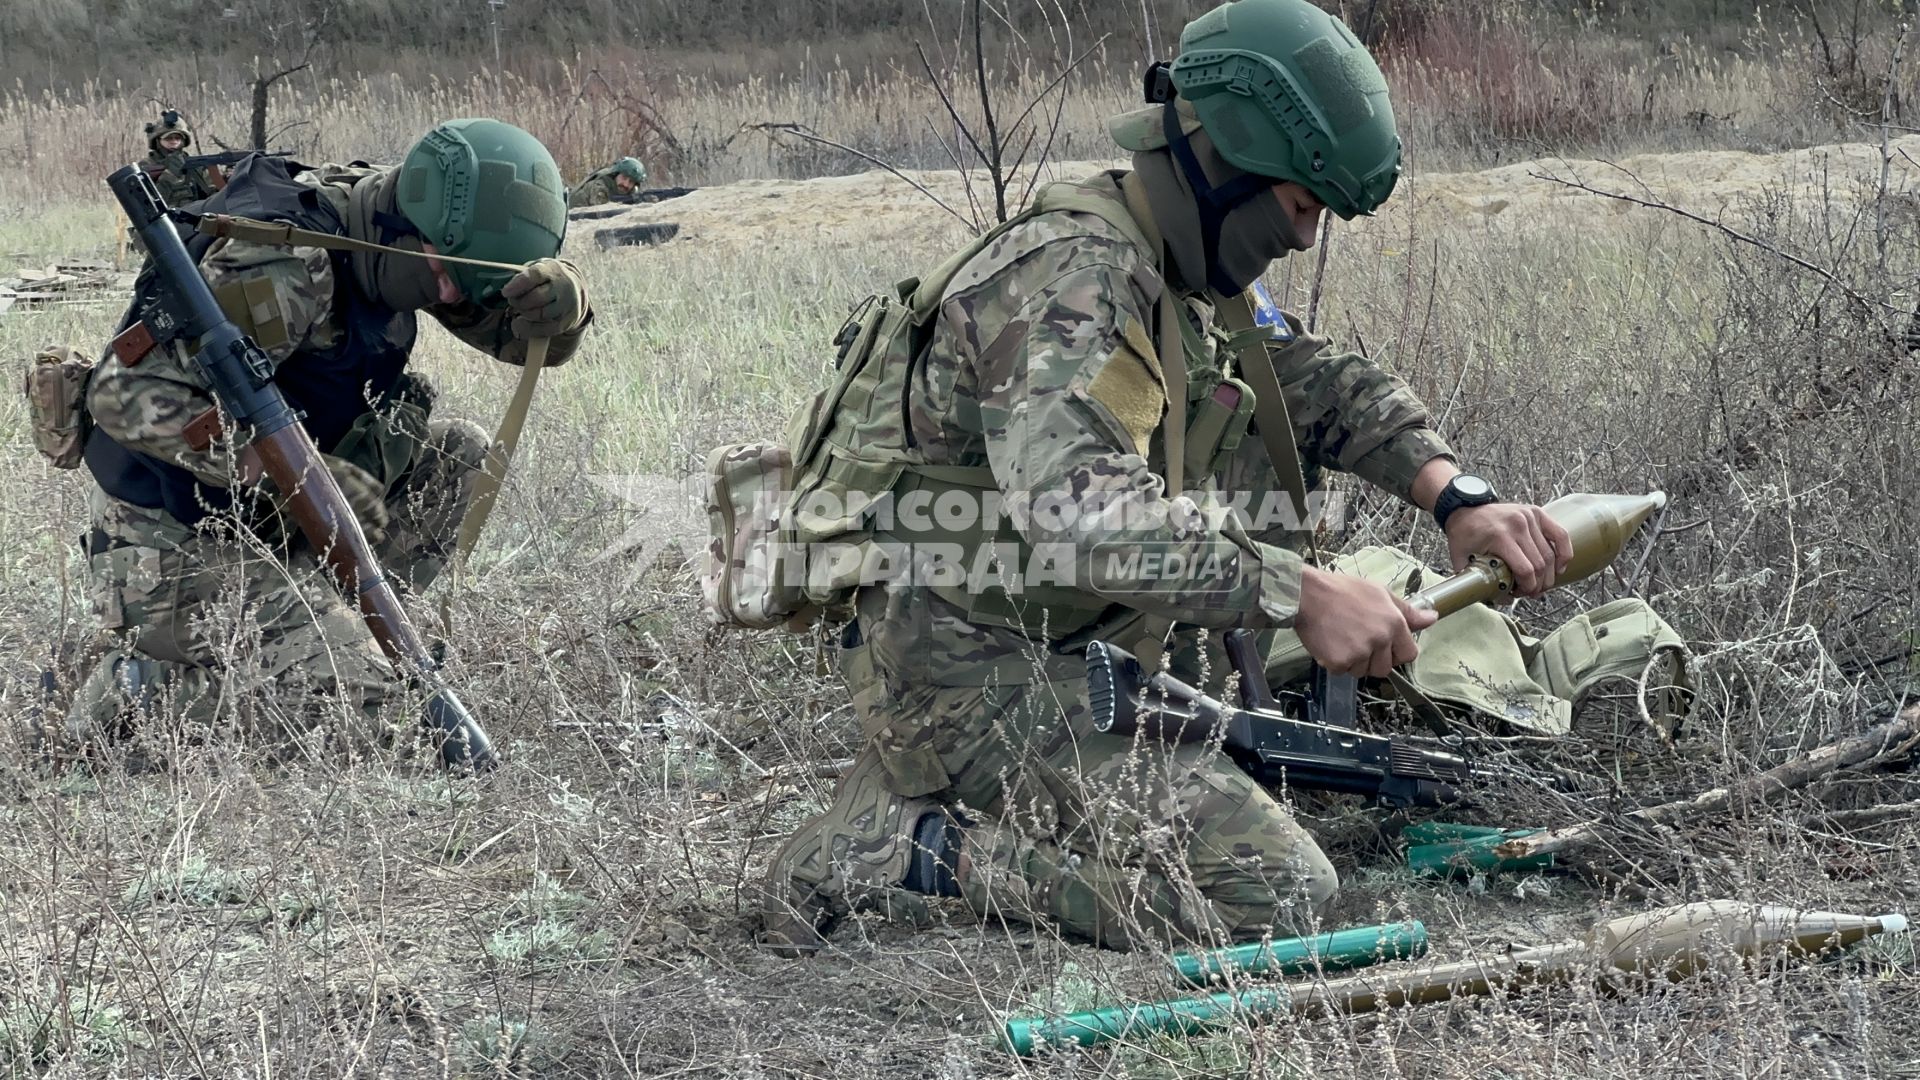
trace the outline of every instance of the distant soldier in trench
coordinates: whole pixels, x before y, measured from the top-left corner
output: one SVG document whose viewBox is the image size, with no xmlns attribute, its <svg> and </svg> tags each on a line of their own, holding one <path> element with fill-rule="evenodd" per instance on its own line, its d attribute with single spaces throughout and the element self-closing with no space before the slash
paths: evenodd
<svg viewBox="0 0 1920 1080">
<path fill-rule="evenodd" d="M 218 182 L 206 166 L 187 166 L 188 150 L 193 144 L 193 136 L 177 111 L 170 109 L 163 111 L 160 120 L 145 124 L 149 153 L 142 164 L 169 206 L 180 206 L 209 197 L 218 189 Z"/>
<path fill-rule="evenodd" d="M 588 176 L 568 195 L 568 208 L 575 209 L 603 204 L 618 198 L 630 198 L 639 192 L 647 179 L 646 169 L 637 158 L 626 156 Z"/>
</svg>

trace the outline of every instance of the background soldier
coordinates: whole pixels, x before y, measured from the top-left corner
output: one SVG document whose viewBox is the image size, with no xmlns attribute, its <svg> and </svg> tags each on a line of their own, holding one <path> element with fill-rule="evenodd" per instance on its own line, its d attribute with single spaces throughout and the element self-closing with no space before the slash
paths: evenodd
<svg viewBox="0 0 1920 1080">
<path fill-rule="evenodd" d="M 807 952 L 848 911 L 921 893 L 960 896 L 977 912 L 1054 920 L 1070 932 L 1121 948 L 1149 939 L 1244 939 L 1307 922 L 1337 891 L 1333 867 L 1277 798 L 1208 746 L 1143 746 L 1091 731 L 1082 654 L 1092 639 L 1167 659 L 1181 677 L 1196 682 L 1213 632 L 1245 627 L 1291 643 L 1332 672 L 1382 678 L 1417 654 L 1413 633 L 1433 621 L 1376 582 L 1310 565 L 1299 527 L 1239 530 L 1198 514 L 1182 491 L 1276 494 L 1304 461 L 1308 488 L 1328 469 L 1344 470 L 1436 514 L 1458 566 L 1474 552 L 1505 559 L 1524 595 L 1548 589 L 1569 553 L 1564 532 L 1536 507 L 1497 501 L 1487 482 L 1465 475 L 1409 388 L 1362 356 L 1336 354 L 1289 315 L 1259 321 L 1250 289 L 1274 260 L 1312 246 L 1323 209 L 1347 219 L 1374 211 L 1394 189 L 1402 153 L 1382 72 L 1342 22 L 1303 0 L 1237 0 L 1196 19 L 1182 34 L 1182 52 L 1205 59 L 1167 71 L 1160 103 L 1115 119 L 1112 134 L 1133 156 L 1133 171 L 1108 173 L 1042 198 L 1040 212 L 991 237 L 940 289 L 926 348 L 842 357 L 853 380 L 821 427 L 823 451 L 795 464 L 794 490 L 893 475 L 882 495 L 992 492 L 1034 510 L 1014 545 L 1022 557 L 1042 544 L 1071 551 L 1078 572 L 1070 586 L 977 589 L 917 583 L 859 587 L 841 661 L 868 740 L 825 813 L 803 825 L 773 859 L 763 907 L 763 942 L 785 953 Z M 1223 570 L 1217 579 L 1101 577 L 1099 549 L 1173 554 Z M 990 536 L 943 525 L 939 540 L 967 545 L 966 567 Z M 1291 415 L 1270 423 L 1249 392 L 1265 382 Z M 913 539 L 901 515 L 876 539 Z M 1206 665 L 1216 686 L 1226 665 L 1215 652 Z"/>
<path fill-rule="evenodd" d="M 416 340 L 416 316 L 424 311 L 466 343 L 507 363 L 523 364 L 529 339 L 551 338 L 548 365 L 566 361 L 592 318 L 582 276 L 557 254 L 565 229 L 565 189 L 550 153 L 530 134 L 497 120 L 471 119 L 446 123 L 421 139 L 398 168 L 323 167 L 294 174 L 282 158 L 251 157 L 203 209 L 294 223 L 299 228 L 423 252 L 527 266 L 517 273 L 394 253 L 347 253 L 192 237 L 188 245 L 224 310 L 276 362 L 275 380 L 308 428 L 377 550 L 388 577 L 416 591 L 444 568 L 491 439 L 472 421 L 434 418 L 432 388 L 407 368 Z M 176 343 L 129 366 L 109 356 L 97 367 L 86 400 L 95 424 L 84 454 L 97 485 L 89 496 L 93 525 L 87 543 L 96 613 L 116 644 L 80 686 L 68 723 L 78 737 L 117 730 L 132 706 L 153 706 L 162 692 L 190 720 L 212 718 L 221 681 L 242 671 L 274 688 L 277 703 L 298 703 L 297 689 L 344 700 L 370 716 L 395 689 L 391 671 L 353 608 L 334 588 L 260 483 L 257 461 L 220 441 L 196 450 L 185 431 L 214 401 L 185 348 Z M 450 186 L 474 193 L 464 204 L 441 197 Z"/>
<path fill-rule="evenodd" d="M 169 109 L 162 112 L 160 120 L 145 124 L 149 152 L 143 164 L 169 206 L 180 206 L 211 196 L 219 187 L 208 168 L 202 166 L 188 167 L 185 162 L 194 138 L 177 111 Z"/>
<path fill-rule="evenodd" d="M 588 207 L 608 202 L 617 197 L 629 197 L 640 191 L 647 178 L 646 170 L 638 159 L 627 156 L 591 174 L 572 190 L 568 198 L 568 208 Z"/>
</svg>

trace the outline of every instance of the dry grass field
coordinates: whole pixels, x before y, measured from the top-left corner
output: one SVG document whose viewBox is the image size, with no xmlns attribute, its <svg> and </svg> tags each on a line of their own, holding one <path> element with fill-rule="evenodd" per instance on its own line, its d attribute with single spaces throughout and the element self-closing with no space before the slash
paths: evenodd
<svg viewBox="0 0 1920 1080">
<path fill-rule="evenodd" d="M 589 273 L 599 320 L 577 359 L 545 378 L 508 487 L 469 574 L 426 597 L 417 614 L 447 643 L 451 676 L 505 750 L 507 766 L 481 781 L 444 779 L 404 731 L 388 747 L 158 723 L 102 759 L 75 762 L 44 744 L 40 672 L 58 647 L 92 635 L 76 538 L 85 526 L 85 484 L 34 455 L 17 395 L 0 397 L 9 476 L 0 505 L 0 1077 L 1186 1077 L 1473 1078 L 1920 1077 L 1920 950 L 1897 934 L 1826 961 L 1738 966 L 1620 996 L 1577 985 L 1317 1023 L 1282 1022 L 1021 1061 L 994 1046 L 1002 1018 L 1170 996 L 1159 956 L 1116 954 L 938 905 L 929 930 L 859 919 L 819 958 L 781 962 L 750 944 L 749 887 L 783 834 L 828 798 L 821 766 L 849 757 L 858 735 L 850 707 L 812 638 L 714 634 L 703 623 L 687 536 L 701 460 L 716 443 L 769 437 L 827 370 L 829 337 L 860 296 L 928 266 L 965 235 L 959 223 L 889 174 L 777 180 L 849 169 L 846 160 L 798 161 L 740 123 L 793 119 L 933 170 L 915 177 L 950 200 L 960 185 L 922 140 L 930 100 L 870 83 L 835 96 L 799 78 L 722 97 L 660 92 L 669 129 L 714 137 L 668 178 L 717 186 L 573 230 L 568 251 Z M 1920 370 L 1907 348 L 1920 254 L 1920 141 L 1870 127 L 1682 134 L 1687 108 L 1725 108 L 1677 90 L 1657 96 L 1677 126 L 1568 146 L 1568 158 L 1472 145 L 1414 109 L 1415 174 L 1379 218 L 1333 228 L 1318 322 L 1412 382 L 1465 457 L 1514 495 L 1666 489 L 1674 505 L 1613 574 L 1517 609 L 1542 626 L 1618 595 L 1645 595 L 1690 641 L 1701 691 L 1694 717 L 1673 748 L 1647 739 L 1626 700 L 1593 701 L 1557 744 L 1472 743 L 1606 778 L 1605 792 L 1578 797 L 1495 791 L 1458 819 L 1539 828 L 1600 819 L 1608 838 L 1571 872 L 1442 883 L 1412 878 L 1382 831 L 1383 815 L 1337 799 L 1300 799 L 1347 883 L 1331 926 L 1423 919 L 1439 956 L 1465 957 L 1572 936 L 1597 918 L 1715 896 L 1866 913 L 1920 909 L 1920 784 L 1909 750 L 1785 795 L 1655 831 L 1619 815 L 1733 781 L 1890 718 L 1914 686 L 1920 523 Z M 42 140 L 0 173 L 0 269 L 112 258 L 117 221 L 88 178 L 128 155 L 143 101 L 99 96 L 0 101 L 0 131 Z M 564 119 L 477 83 L 382 93 L 324 86 L 309 100 L 330 156 L 389 154 L 436 115 L 493 111 L 532 125 Z M 431 331 L 422 358 L 448 412 L 494 423 L 513 377 Z M 97 346 L 120 308 L 111 301 L 0 313 L 0 356 L 19 363 L 48 341 Z M 1437 552 L 1436 532 L 1409 510 L 1357 489 L 1349 539 Z M 1068 158 L 1105 156 L 1091 134 L 1099 114 L 1126 103 L 1129 75 L 1070 95 Z M 1792 68 L 1754 66 L 1716 77 L 1750 106 L 1798 86 Z M 674 221 L 681 234 L 660 247 L 600 247 L 602 228 Z M 1279 265 L 1268 281 L 1284 305 L 1306 307 L 1314 264 Z M 1570 189 L 1549 175 L 1692 211 L 1726 228 Z M 556 139 L 576 163 L 603 149 L 571 128 Z M 316 723 L 278 711 L 265 687 L 255 710 L 291 730 Z M 605 111 L 600 139 L 622 139 L 628 114 Z"/>
</svg>

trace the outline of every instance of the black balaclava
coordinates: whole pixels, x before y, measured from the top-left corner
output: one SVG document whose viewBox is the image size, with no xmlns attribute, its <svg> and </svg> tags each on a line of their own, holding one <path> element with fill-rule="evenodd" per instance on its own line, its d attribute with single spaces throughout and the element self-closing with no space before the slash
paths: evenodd
<svg viewBox="0 0 1920 1080">
<path fill-rule="evenodd" d="M 1191 289 L 1205 285 L 1226 296 L 1237 295 L 1259 279 L 1272 261 L 1307 246 L 1272 190 L 1275 180 L 1244 172 L 1221 157 L 1204 129 L 1184 134 L 1175 102 L 1165 103 L 1166 148 L 1135 152 L 1132 165 L 1144 184 L 1150 206 L 1173 257 L 1180 278 Z"/>
<path fill-rule="evenodd" d="M 355 252 L 350 257 L 355 282 L 362 294 L 396 311 L 414 311 L 441 304 L 437 279 L 426 259 L 395 254 Z M 398 169 L 361 180 L 350 192 L 347 220 L 348 236 L 411 251 L 421 251 L 421 241 L 416 230 L 397 210 L 396 192 Z"/>
</svg>

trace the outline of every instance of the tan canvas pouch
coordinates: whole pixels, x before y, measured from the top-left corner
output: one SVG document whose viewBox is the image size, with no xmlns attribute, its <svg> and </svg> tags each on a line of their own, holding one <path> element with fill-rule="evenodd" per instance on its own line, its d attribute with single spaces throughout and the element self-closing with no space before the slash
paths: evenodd
<svg viewBox="0 0 1920 1080">
<path fill-rule="evenodd" d="M 714 625 L 742 629 L 804 626 L 819 613 L 807 603 L 796 582 L 791 581 L 779 529 L 791 485 L 792 459 L 785 448 L 772 442 L 725 445 L 713 451 L 708 458 L 710 544 L 702 579 L 703 605 L 708 618 Z"/>
<path fill-rule="evenodd" d="M 1550 692 L 1573 703 L 1576 708 L 1589 696 L 1609 684 L 1632 684 L 1637 692 L 1642 673 L 1647 674 L 1647 715 L 1670 737 L 1678 730 L 1691 706 L 1692 688 L 1688 654 L 1680 635 L 1641 599 L 1632 597 L 1616 600 L 1574 617 L 1541 639 L 1528 665 L 1534 680 Z"/>
<path fill-rule="evenodd" d="M 85 398 L 95 360 L 66 345 L 44 347 L 34 358 L 25 376 L 24 391 L 28 406 L 31 433 L 36 449 L 57 468 L 72 469 L 81 463 L 86 440 L 91 428 L 91 420 L 86 408 Z"/>
</svg>

